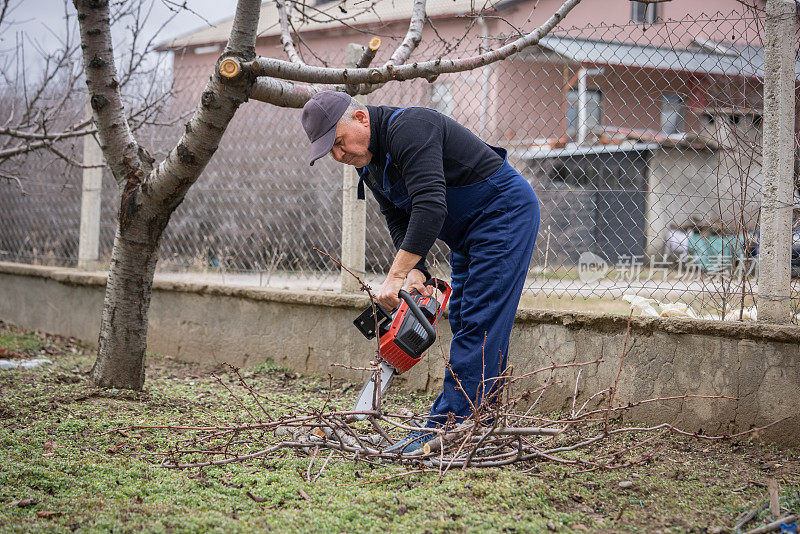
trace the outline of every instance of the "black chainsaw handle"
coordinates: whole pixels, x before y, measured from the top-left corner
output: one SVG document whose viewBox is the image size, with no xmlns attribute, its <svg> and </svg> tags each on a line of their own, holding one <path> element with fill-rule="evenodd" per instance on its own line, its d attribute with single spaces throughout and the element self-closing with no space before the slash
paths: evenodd
<svg viewBox="0 0 800 534">
<path fill-rule="evenodd" d="M 437 278 L 431 278 L 424 284 L 427 286 L 431 286 L 443 293 L 445 293 L 451 288 L 448 284 L 442 280 Z"/>
<path fill-rule="evenodd" d="M 413 297 L 407 292 L 401 289 L 398 294 L 398 297 L 407 303 L 412 313 L 422 325 L 427 334 L 435 338 L 436 334 L 434 328 L 414 301 Z"/>
</svg>

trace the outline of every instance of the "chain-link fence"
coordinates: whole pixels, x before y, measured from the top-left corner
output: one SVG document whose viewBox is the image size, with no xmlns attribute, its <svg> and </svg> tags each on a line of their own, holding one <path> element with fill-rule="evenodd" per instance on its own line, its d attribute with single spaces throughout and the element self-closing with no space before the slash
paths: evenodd
<svg viewBox="0 0 800 534">
<path fill-rule="evenodd" d="M 744 8 L 740 11 L 658 23 L 560 29 L 508 60 L 469 72 L 441 76 L 435 81 L 391 82 L 368 97 L 369 105 L 427 106 L 452 116 L 491 144 L 508 148 L 510 162 L 530 181 L 540 200 L 542 221 L 524 297 L 542 307 L 563 299 L 598 301 L 598 310 L 623 310 L 628 304 L 613 305 L 628 294 L 692 306 L 689 315 L 741 318 L 754 303 L 758 264 L 764 60 L 762 12 Z M 327 157 L 309 168 L 306 157 L 308 144 L 300 125 L 300 112 L 250 101 L 240 108 L 211 163 L 173 216 L 161 242 L 160 272 L 182 277 L 210 277 L 227 283 L 296 288 L 335 288 L 338 281 L 339 268 L 313 249 L 318 248 L 336 256 L 340 250 L 342 218 L 341 167 Z M 81 179 L 77 169 L 55 177 L 42 167 L 24 183 L 25 196 L 16 183 L 0 181 L 0 248 L 3 260 L 71 265 L 77 261 Z M 376 280 L 390 265 L 394 251 L 375 201 L 368 197 L 366 268 Z M 215 58 L 204 65 L 180 67 L 177 57 L 172 117 L 183 115 L 195 104 Z M 110 176 L 104 177 L 100 256 L 108 259 L 113 239 L 118 192 Z M 181 125 L 151 127 L 140 133 L 144 144 L 160 157 L 177 142 Z M 428 259 L 439 275 L 448 276 L 446 247 L 438 241 Z M 794 274 L 800 275 L 800 232 L 795 233 L 792 261 Z M 441 42 L 414 54 L 423 60 L 443 53 Z M 343 52 L 326 58 L 333 65 L 342 65 Z M 477 46 L 490 44 L 481 36 L 467 41 Z"/>
</svg>

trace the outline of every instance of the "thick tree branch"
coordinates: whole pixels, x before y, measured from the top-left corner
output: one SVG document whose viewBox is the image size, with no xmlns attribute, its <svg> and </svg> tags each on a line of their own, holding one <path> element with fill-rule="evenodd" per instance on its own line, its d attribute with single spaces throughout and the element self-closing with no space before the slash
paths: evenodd
<svg viewBox="0 0 800 534">
<path fill-rule="evenodd" d="M 255 56 L 255 46 L 261 1 L 259 0 L 239 0 L 237 6 L 230 37 L 223 55 L 235 55 L 247 59 Z"/>
<path fill-rule="evenodd" d="M 91 128 L 76 130 L 71 130 L 48 134 L 28 132 L 12 128 L 4 128 L 0 128 L 0 135 L 6 135 L 11 137 L 29 140 L 44 140 L 55 141 L 75 137 L 79 137 L 90 134 L 96 133 L 96 128 Z"/>
<path fill-rule="evenodd" d="M 426 16 L 426 0 L 415 0 L 407 33 L 404 39 L 392 55 L 385 65 L 399 65 L 404 64 L 422 40 L 422 31 Z"/>
<path fill-rule="evenodd" d="M 252 99 L 282 107 L 295 108 L 302 108 L 313 95 L 321 91 L 328 90 L 344 92 L 351 94 L 368 94 L 380 88 L 384 84 L 359 84 L 357 91 L 351 93 L 348 86 L 328 84 L 304 84 L 267 77 L 259 77 L 253 85 L 250 95 Z"/>
<path fill-rule="evenodd" d="M 143 186 L 143 193 L 152 200 L 152 208 L 159 212 L 169 214 L 181 202 L 189 188 L 197 179 L 214 154 L 227 127 L 239 106 L 247 100 L 252 83 L 250 77 L 237 69 L 232 78 L 223 78 L 220 74 L 220 65 L 239 65 L 239 61 L 229 57 L 236 56 L 244 60 L 255 56 L 255 38 L 261 0 L 239 0 L 228 46 L 223 56 L 229 56 L 227 60 L 221 61 L 202 93 L 200 105 L 196 109 L 177 145 L 160 164 Z"/>
<path fill-rule="evenodd" d="M 329 86 L 313 84 L 302 84 L 266 77 L 260 77 L 253 86 L 250 96 L 253 99 L 272 104 L 281 107 L 298 108 L 302 108 L 309 99 L 318 92 L 327 89 L 335 89 L 335 86 Z"/>
<path fill-rule="evenodd" d="M 549 33 L 581 0 L 566 0 L 558 10 L 543 24 L 535 30 L 512 42 L 495 50 L 474 56 L 455 60 L 440 59 L 397 66 L 387 64 L 379 68 L 365 69 L 342 69 L 306 66 L 269 58 L 258 57 L 251 66 L 257 76 L 269 76 L 299 82 L 333 84 L 381 83 L 393 80 L 399 81 L 417 78 L 431 78 L 440 74 L 466 71 L 487 65 L 507 58 L 525 48 L 538 43 L 540 39 Z"/>
<path fill-rule="evenodd" d="M 124 112 L 113 54 L 113 47 L 111 38 L 109 1 L 85 0 L 75 0 L 74 4 L 78 12 L 87 84 L 91 96 L 90 102 L 104 154 L 111 170 L 118 184 L 123 187 L 131 180 L 141 182 L 143 175 L 139 153 L 139 147 L 132 134 Z"/>
<path fill-rule="evenodd" d="M 41 140 L 39 141 L 34 141 L 26 143 L 21 143 L 10 148 L 6 148 L 0 151 L 0 163 L 12 157 L 29 153 L 35 150 L 50 147 L 54 141 L 46 140 Z"/>
<path fill-rule="evenodd" d="M 278 11 L 281 30 L 281 41 L 284 50 L 287 56 L 293 63 L 306 64 L 299 55 L 295 47 L 291 34 L 289 15 L 286 8 L 286 0 L 275 0 L 276 7 Z"/>
</svg>

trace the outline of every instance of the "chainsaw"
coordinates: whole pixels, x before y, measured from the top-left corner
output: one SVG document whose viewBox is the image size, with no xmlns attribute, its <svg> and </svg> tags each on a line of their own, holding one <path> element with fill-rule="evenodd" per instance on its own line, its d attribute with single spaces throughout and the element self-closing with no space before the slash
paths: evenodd
<svg viewBox="0 0 800 534">
<path fill-rule="evenodd" d="M 394 375 L 405 372 L 418 363 L 427 349 L 433 344 L 436 338 L 435 326 L 449 300 L 452 290 L 447 282 L 437 279 L 432 279 L 425 284 L 435 287 L 443 294 L 441 303 L 432 296 L 425 296 L 415 290 L 408 292 L 400 289 L 398 296 L 401 300 L 400 304 L 391 314 L 379 305 L 369 306 L 352 322 L 367 339 L 374 339 L 377 333 L 380 340 L 380 354 L 382 358 L 380 365 L 380 373 L 372 373 L 362 389 L 356 401 L 353 411 L 369 411 L 374 409 L 376 378 L 379 378 L 381 397 L 386 390 Z M 365 413 L 353 416 L 358 420 L 366 419 Z"/>
</svg>

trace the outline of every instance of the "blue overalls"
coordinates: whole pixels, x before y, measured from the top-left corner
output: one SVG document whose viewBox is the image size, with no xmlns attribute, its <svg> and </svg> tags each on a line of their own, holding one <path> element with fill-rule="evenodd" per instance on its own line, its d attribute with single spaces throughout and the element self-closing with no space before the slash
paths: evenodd
<svg viewBox="0 0 800 534">
<path fill-rule="evenodd" d="M 505 160 L 496 171 L 481 181 L 466 186 L 446 188 L 447 217 L 438 236 L 451 249 L 452 291 L 449 306 L 449 320 L 453 336 L 450 351 L 450 366 L 446 370 L 442 392 L 434 402 L 427 426 L 442 425 L 450 412 L 460 421 L 472 415 L 472 406 L 478 407 L 486 394 L 490 392 L 493 381 L 506 367 L 510 334 L 529 266 L 540 222 L 539 202 L 531 186 L 507 161 L 505 149 L 489 146 Z M 391 158 L 388 153 L 381 184 L 369 184 L 373 193 L 383 196 L 396 206 L 410 213 L 411 202 L 402 178 L 391 185 L 388 174 Z M 360 169 L 359 196 L 363 199 L 363 186 L 366 169 Z M 391 115 L 389 122 L 400 112 L 406 108 L 400 108 Z M 464 391 L 460 392 L 454 374 Z"/>
</svg>

